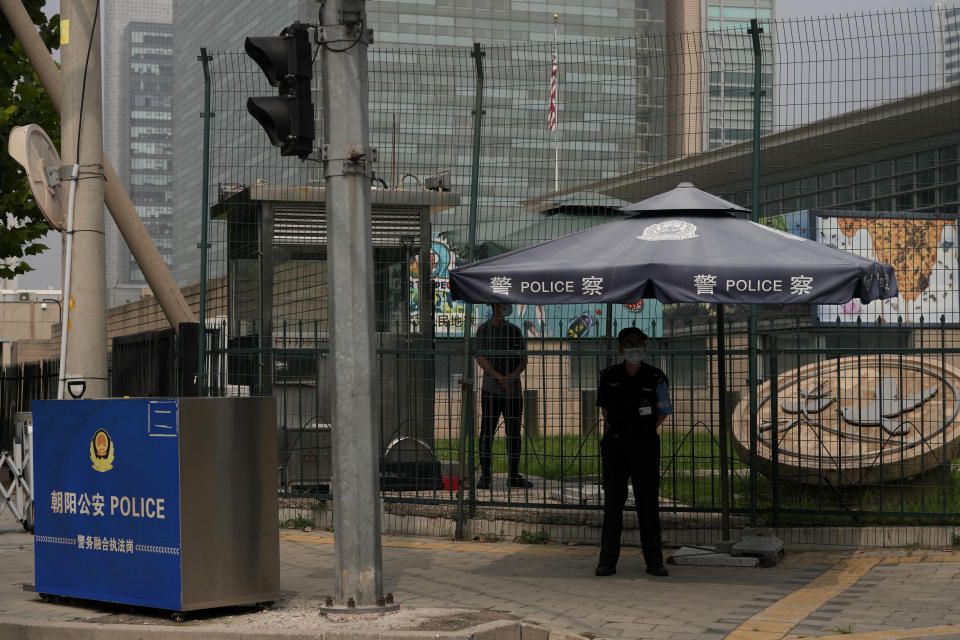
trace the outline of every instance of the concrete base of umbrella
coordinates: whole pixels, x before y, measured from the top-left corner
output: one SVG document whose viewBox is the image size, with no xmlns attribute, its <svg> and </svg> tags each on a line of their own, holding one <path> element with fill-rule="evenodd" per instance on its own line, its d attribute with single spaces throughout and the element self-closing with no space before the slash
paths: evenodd
<svg viewBox="0 0 960 640">
<path fill-rule="evenodd" d="M 720 541 L 714 546 L 682 547 L 671 554 L 668 563 L 679 565 L 718 566 L 737 566 L 752 567 L 760 565 L 766 567 L 774 566 L 783 554 L 784 544 L 774 533 L 772 528 L 756 527 L 745 527 L 739 541 Z"/>
<path fill-rule="evenodd" d="M 774 533 L 773 528 L 761 527 L 745 527 L 742 532 L 740 540 L 733 545 L 731 551 L 733 555 L 742 556 L 756 556 L 768 561 L 776 562 L 783 554 L 784 544 Z"/>
<path fill-rule="evenodd" d="M 754 567 L 761 563 L 758 557 L 741 556 L 735 556 L 729 553 L 725 553 L 705 547 L 688 547 L 684 546 L 673 552 L 667 560 L 667 564 L 680 565 Z"/>
</svg>

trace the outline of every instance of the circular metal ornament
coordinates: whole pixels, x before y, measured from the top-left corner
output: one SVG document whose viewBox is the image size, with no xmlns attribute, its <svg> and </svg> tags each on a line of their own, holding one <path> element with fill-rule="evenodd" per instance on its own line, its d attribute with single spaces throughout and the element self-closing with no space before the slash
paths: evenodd
<svg viewBox="0 0 960 640">
<path fill-rule="evenodd" d="M 770 475 L 774 457 L 774 440 L 777 445 L 778 476 L 783 480 L 814 484 L 825 482 L 845 486 L 900 481 L 923 473 L 950 461 L 960 453 L 960 425 L 956 419 L 960 410 L 960 374 L 954 367 L 917 356 L 885 355 L 841 358 L 812 364 L 780 374 L 775 404 L 769 380 L 758 390 L 757 451 L 761 474 Z M 732 420 L 732 435 L 742 459 L 749 460 L 750 442 L 749 400 L 738 403 Z"/>
</svg>

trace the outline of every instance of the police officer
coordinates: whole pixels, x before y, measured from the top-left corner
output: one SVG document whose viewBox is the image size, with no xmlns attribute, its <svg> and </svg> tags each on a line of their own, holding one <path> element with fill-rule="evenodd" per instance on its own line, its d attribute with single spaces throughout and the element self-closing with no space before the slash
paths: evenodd
<svg viewBox="0 0 960 640">
<path fill-rule="evenodd" d="M 598 576 L 614 575 L 619 556 L 624 507 L 627 497 L 627 481 L 632 480 L 647 574 L 663 577 L 669 574 L 663 563 L 659 514 L 659 440 L 657 429 L 672 412 L 667 376 L 660 370 L 641 361 L 647 335 L 637 327 L 628 327 L 618 333 L 619 352 L 625 360 L 602 371 L 598 387 L 597 405 L 601 408 L 604 432 L 600 444 L 603 469 L 604 513 L 599 563 L 594 574 Z"/>
<path fill-rule="evenodd" d="M 508 457 L 509 487 L 528 488 L 533 484 L 519 473 L 521 449 L 521 419 L 523 408 L 521 376 L 527 365 L 526 342 L 522 331 L 504 318 L 512 312 L 512 305 L 500 303 L 491 303 L 491 318 L 478 328 L 476 335 L 478 349 L 485 353 L 476 359 L 483 372 L 481 391 L 481 415 L 479 449 L 481 476 L 476 485 L 477 489 L 490 489 L 492 474 L 492 445 L 500 415 L 504 419 Z"/>
</svg>

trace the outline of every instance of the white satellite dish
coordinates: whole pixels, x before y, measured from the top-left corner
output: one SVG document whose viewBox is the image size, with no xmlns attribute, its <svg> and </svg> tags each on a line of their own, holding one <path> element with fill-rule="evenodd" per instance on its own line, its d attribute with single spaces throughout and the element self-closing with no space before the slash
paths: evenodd
<svg viewBox="0 0 960 640">
<path fill-rule="evenodd" d="M 64 215 L 61 200 L 60 178 L 59 174 L 61 162 L 58 152 L 49 137 L 39 125 L 31 124 L 12 128 L 8 141 L 8 152 L 26 171 L 31 190 L 38 205 L 49 224 L 57 230 L 62 231 L 64 224 Z"/>
</svg>

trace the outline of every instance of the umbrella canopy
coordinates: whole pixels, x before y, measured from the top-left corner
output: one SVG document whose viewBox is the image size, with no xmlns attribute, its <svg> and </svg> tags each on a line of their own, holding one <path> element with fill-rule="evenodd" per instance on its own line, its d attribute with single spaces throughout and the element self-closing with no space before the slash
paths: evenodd
<svg viewBox="0 0 960 640">
<path fill-rule="evenodd" d="M 638 213 L 677 212 L 689 211 L 702 213 L 709 212 L 731 212 L 748 213 L 750 210 L 698 189 L 691 182 L 681 182 L 677 188 L 622 208 L 623 211 Z"/>
<path fill-rule="evenodd" d="M 690 302 L 736 304 L 843 304 L 856 297 L 863 303 L 897 295 L 896 277 L 890 266 L 736 217 L 733 213 L 747 210 L 682 182 L 676 189 L 624 208 L 629 217 L 458 268 L 451 272 L 451 293 L 454 298 L 475 302 L 499 301 L 530 304 L 558 304 L 588 301 L 630 303 L 653 297 L 665 303 Z"/>
</svg>

